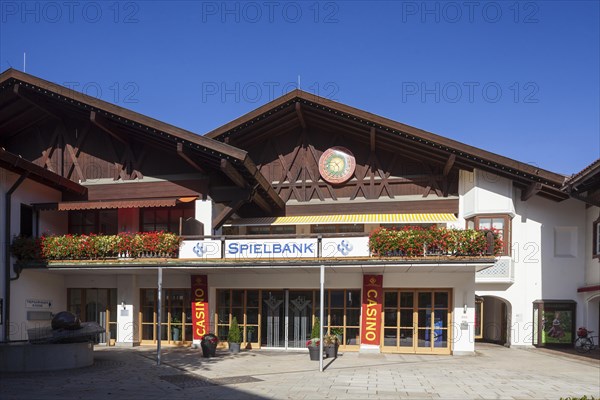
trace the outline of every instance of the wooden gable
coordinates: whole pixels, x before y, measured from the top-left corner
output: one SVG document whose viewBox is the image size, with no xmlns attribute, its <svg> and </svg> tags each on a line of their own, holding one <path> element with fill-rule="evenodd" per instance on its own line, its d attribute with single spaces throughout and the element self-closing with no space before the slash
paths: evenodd
<svg viewBox="0 0 600 400">
<path fill-rule="evenodd" d="M 229 211 L 238 211 L 249 216 L 278 214 L 283 211 L 284 204 L 271 187 L 257 171 L 256 167 L 246 152 L 85 95 L 17 71 L 9 70 L 0 75 L 0 147 L 60 176 L 87 186 L 88 200 L 124 198 L 179 197 L 197 196 L 204 198 L 210 196 L 227 205 Z"/>
<path fill-rule="evenodd" d="M 479 169 L 509 179 L 523 192 L 523 201 L 536 194 L 558 202 L 569 197 L 561 190 L 565 176 L 523 163 L 348 106 L 297 90 L 289 93 L 205 135 L 248 151 L 283 199 L 288 202 L 287 211 L 291 202 L 327 201 L 328 199 L 383 200 L 419 195 L 427 199 L 438 198 L 443 200 L 458 194 L 458 171 Z M 357 166 L 355 176 L 344 185 L 333 187 L 318 177 L 316 161 L 322 152 L 333 145 L 341 145 L 350 149 L 356 157 Z"/>
</svg>

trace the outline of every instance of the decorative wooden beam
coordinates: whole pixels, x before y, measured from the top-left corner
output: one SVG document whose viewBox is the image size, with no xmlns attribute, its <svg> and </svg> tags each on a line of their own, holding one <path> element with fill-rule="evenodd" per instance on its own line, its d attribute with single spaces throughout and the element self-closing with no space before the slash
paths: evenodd
<svg viewBox="0 0 600 400">
<path fill-rule="evenodd" d="M 109 126 L 106 119 L 102 116 L 94 111 L 90 111 L 90 121 L 96 126 L 109 135 L 114 138 L 121 143 L 125 145 L 128 145 L 127 141 L 120 135 L 118 134 L 112 129 Z"/>
<path fill-rule="evenodd" d="M 376 132 L 375 127 L 371 127 L 370 132 L 370 148 L 371 152 L 375 152 L 376 144 Z"/>
<path fill-rule="evenodd" d="M 212 224 L 213 230 L 217 230 L 234 214 L 238 211 L 241 206 L 248 202 L 248 198 L 242 198 L 231 201 L 221 212 L 218 216 L 213 219 Z"/>
<path fill-rule="evenodd" d="M 247 182 L 243 177 L 235 168 L 232 163 L 225 159 L 221 159 L 220 168 L 223 173 L 235 184 L 239 187 L 247 187 Z"/>
<path fill-rule="evenodd" d="M 272 208 L 266 200 L 259 194 L 255 194 L 252 198 L 252 201 L 257 205 L 264 211 L 269 214 L 273 212 Z"/>
<path fill-rule="evenodd" d="M 521 201 L 526 201 L 541 191 L 542 187 L 542 184 L 538 182 L 533 183 L 526 188 L 528 189 L 523 190 L 521 194 Z"/>
<path fill-rule="evenodd" d="M 235 199 L 244 198 L 250 199 L 252 195 L 252 191 L 251 188 L 242 188 L 235 186 L 214 186 L 209 189 L 209 195 L 215 202 L 220 203 L 225 203 L 230 202 Z"/>
<path fill-rule="evenodd" d="M 182 142 L 178 142 L 177 145 L 177 154 L 189 164 L 193 167 L 199 171 L 203 173 L 207 172 L 201 167 L 185 153 Z"/>
<path fill-rule="evenodd" d="M 454 165 L 456 159 L 456 155 L 455 154 L 451 154 L 446 163 L 443 170 L 443 176 L 447 177 L 451 170 Z"/>
<path fill-rule="evenodd" d="M 117 160 L 117 156 L 115 151 L 115 158 L 114 162 L 115 166 L 115 173 L 114 180 L 118 180 L 119 177 L 124 180 L 126 179 L 126 174 L 130 174 L 130 179 L 138 178 L 143 179 L 143 175 L 141 172 L 141 163 L 145 155 L 145 146 L 136 158 L 133 152 L 130 142 L 121 134 L 117 132 L 114 128 L 110 126 L 111 122 L 108 119 L 94 111 L 90 111 L 90 122 L 119 142 L 124 146 L 125 150 L 121 158 L 120 163 Z"/>
<path fill-rule="evenodd" d="M 20 85 L 16 84 L 13 87 L 13 93 L 21 99 L 25 101 L 31 105 L 43 111 L 43 112 L 56 119 L 61 120 L 63 119 L 61 115 L 57 114 L 56 112 L 41 104 L 39 100 L 35 99 L 27 94 L 22 90 L 20 89 Z"/>
<path fill-rule="evenodd" d="M 307 129 L 307 125 L 302 112 L 302 108 L 300 103 L 296 101 L 295 106 L 296 113 L 298 117 L 298 118 L 303 129 L 305 130 Z"/>
</svg>

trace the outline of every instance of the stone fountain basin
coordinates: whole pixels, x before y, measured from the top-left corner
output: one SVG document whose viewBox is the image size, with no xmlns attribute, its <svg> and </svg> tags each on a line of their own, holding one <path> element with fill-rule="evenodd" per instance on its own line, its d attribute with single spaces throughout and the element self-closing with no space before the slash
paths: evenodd
<svg viewBox="0 0 600 400">
<path fill-rule="evenodd" d="M 76 343 L 53 343 L 41 344 L 19 343 L 9 343 L 0 345 L 0 372 L 21 372 L 50 371 L 77 368 L 90 366 L 94 363 L 93 346 L 92 342 L 80 342 Z"/>
</svg>

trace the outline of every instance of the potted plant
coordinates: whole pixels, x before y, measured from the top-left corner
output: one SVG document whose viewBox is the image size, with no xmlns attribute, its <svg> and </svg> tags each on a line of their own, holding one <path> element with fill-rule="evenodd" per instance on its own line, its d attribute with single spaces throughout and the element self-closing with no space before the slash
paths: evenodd
<svg viewBox="0 0 600 400">
<path fill-rule="evenodd" d="M 228 333 L 227 339 L 229 347 L 230 353 L 240 353 L 240 344 L 242 340 L 242 334 L 237 321 L 237 319 L 234 315 Z"/>
<path fill-rule="evenodd" d="M 173 316 L 171 319 L 172 341 L 180 341 L 181 335 L 181 320 L 179 317 Z"/>
<path fill-rule="evenodd" d="M 216 348 L 219 341 L 217 336 L 211 333 L 208 333 L 203 336 L 201 340 L 201 345 L 203 356 L 207 358 L 216 355 Z"/>
<path fill-rule="evenodd" d="M 318 318 L 315 318 L 315 321 L 313 325 L 311 335 L 311 339 L 307 341 L 307 347 L 309 351 L 310 360 L 315 361 L 319 361 L 320 357 L 319 356 L 319 352 L 321 351 L 320 334 L 320 322 Z"/>
<path fill-rule="evenodd" d="M 325 353 L 329 359 L 331 357 L 333 358 L 337 358 L 337 354 L 339 346 L 339 343 L 337 335 L 333 334 L 329 334 L 331 335 L 325 335 L 323 340 L 324 344 Z"/>
</svg>

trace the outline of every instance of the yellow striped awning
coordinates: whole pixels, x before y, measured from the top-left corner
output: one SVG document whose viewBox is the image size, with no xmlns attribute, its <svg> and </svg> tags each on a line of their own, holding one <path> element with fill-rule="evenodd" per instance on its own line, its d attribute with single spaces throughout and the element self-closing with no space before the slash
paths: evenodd
<svg viewBox="0 0 600 400">
<path fill-rule="evenodd" d="M 274 217 L 246 218 L 231 221 L 223 226 L 254 226 L 277 225 L 303 225 L 326 224 L 343 224 L 374 223 L 391 224 L 395 223 L 402 224 L 435 223 L 442 223 L 457 222 L 456 216 L 451 213 L 392 213 L 390 214 L 377 214 L 325 215 L 296 216 Z"/>
</svg>

